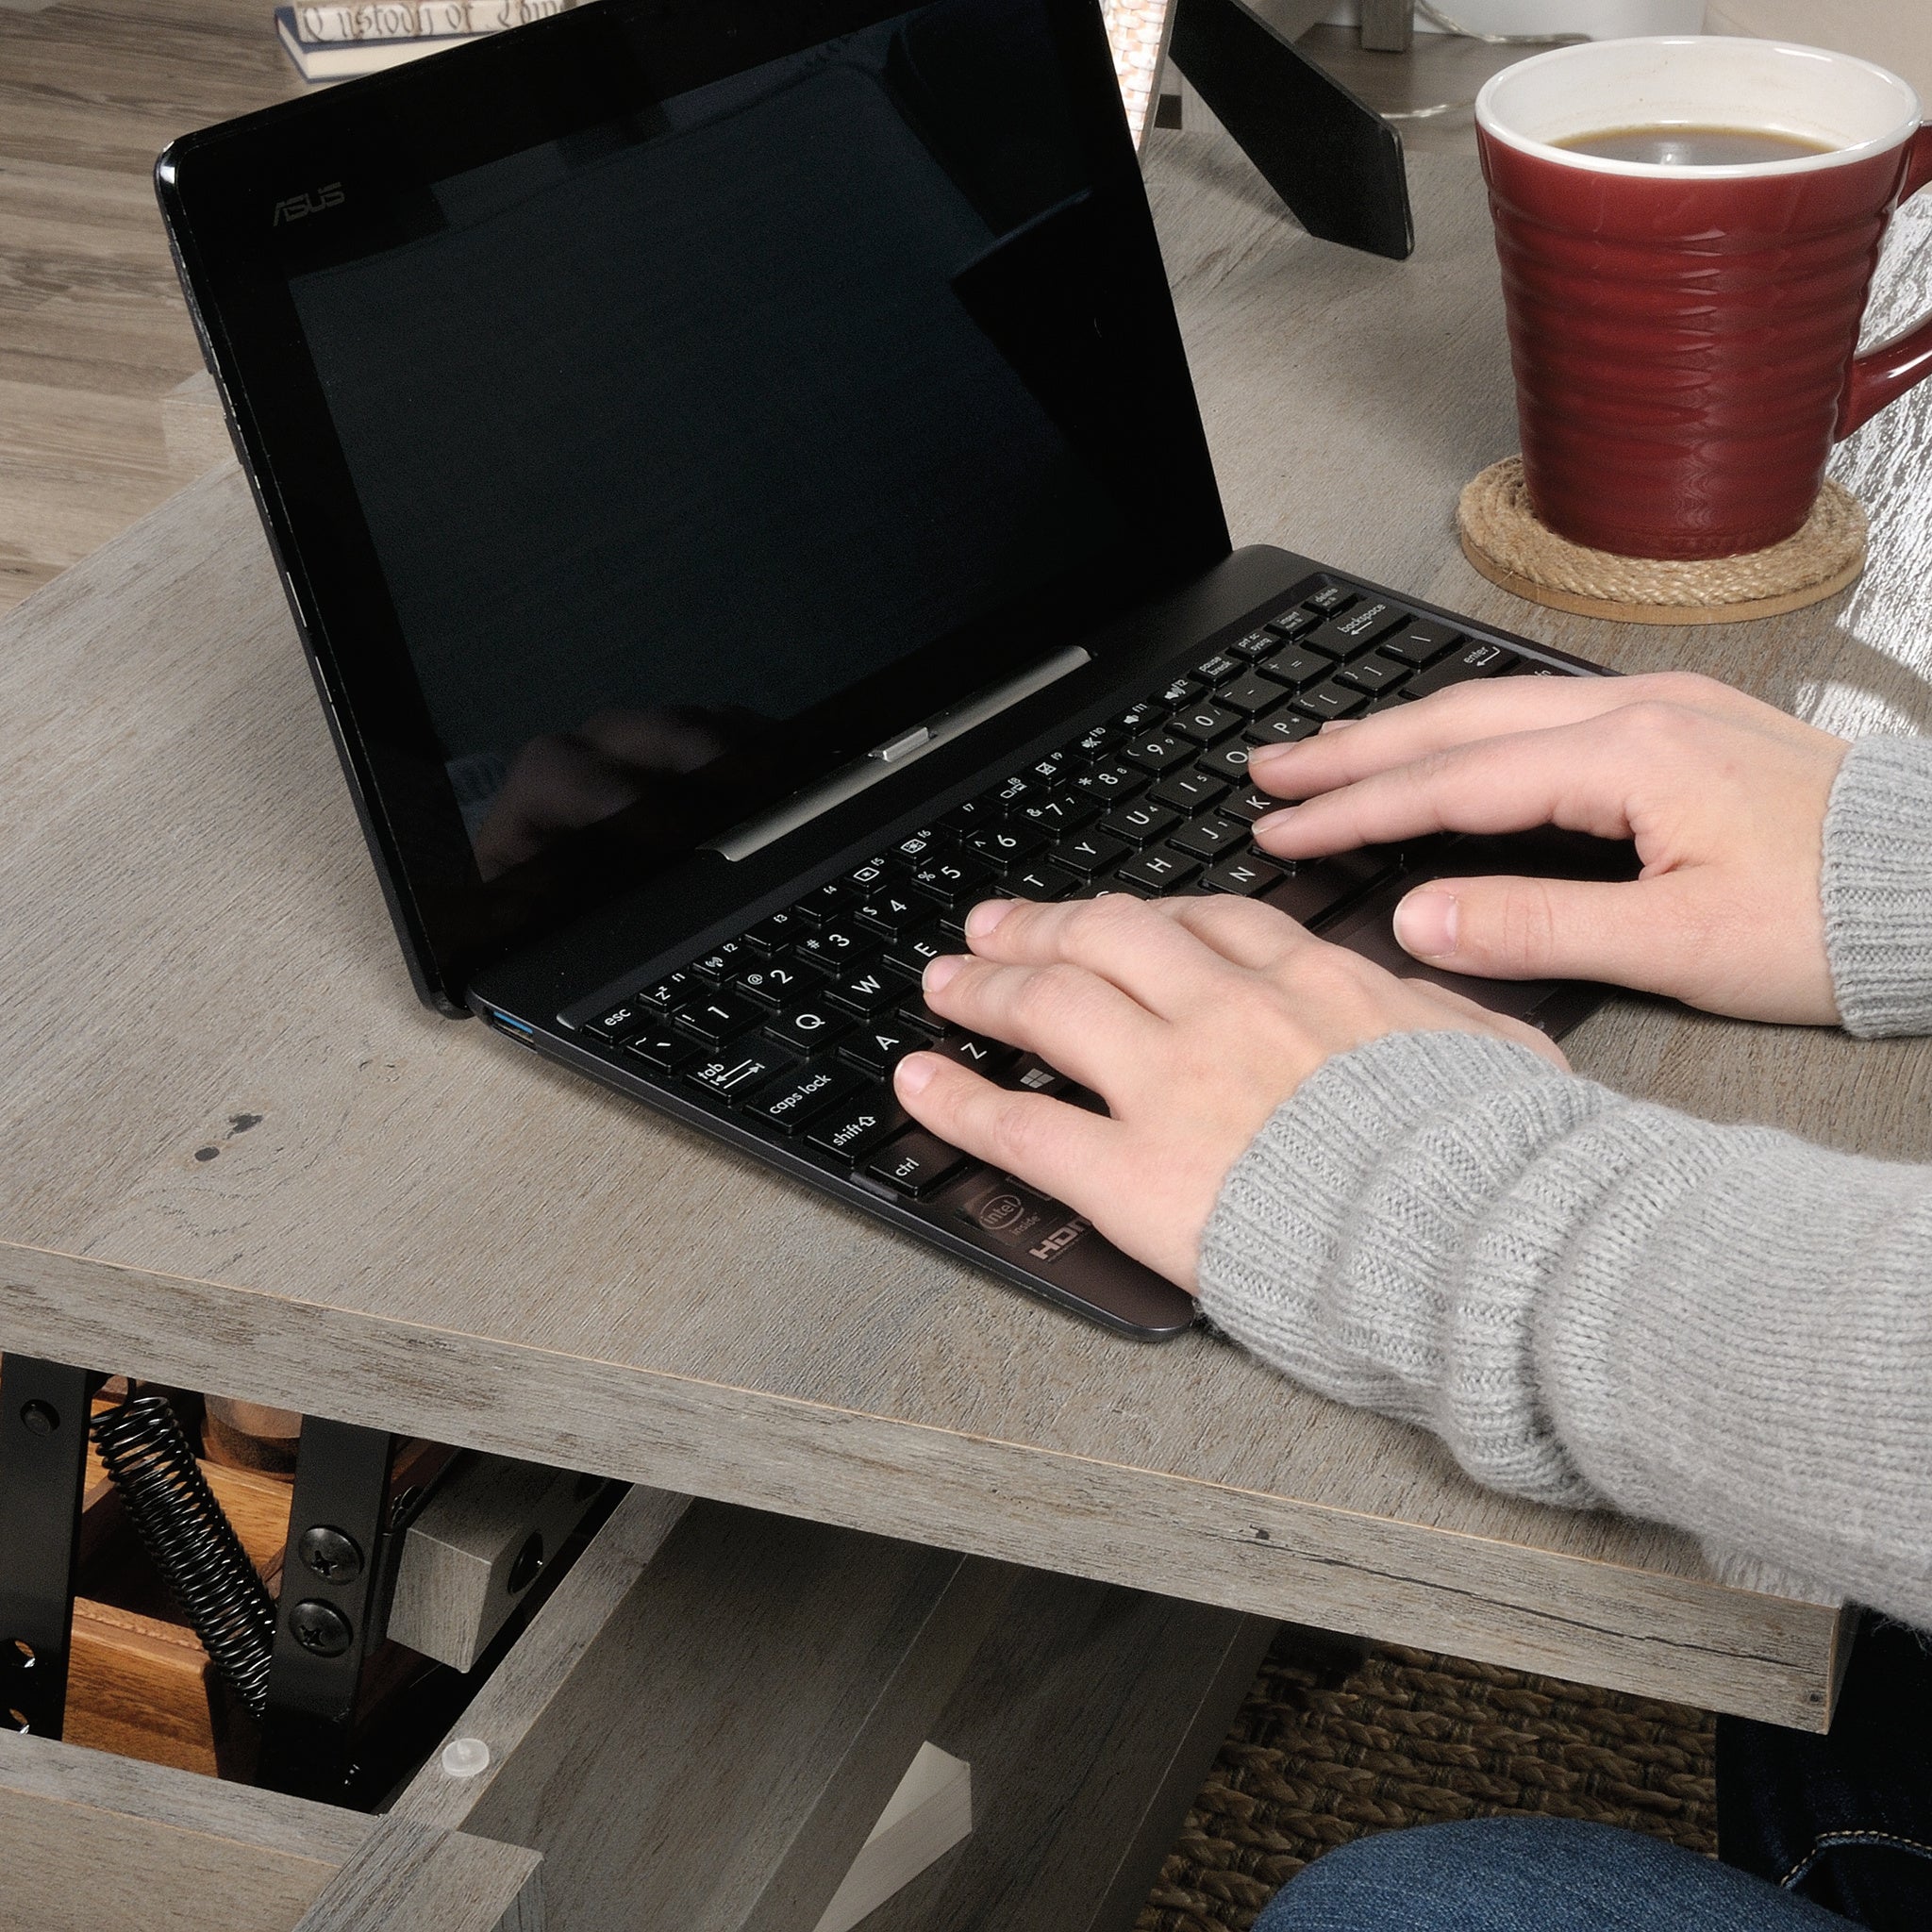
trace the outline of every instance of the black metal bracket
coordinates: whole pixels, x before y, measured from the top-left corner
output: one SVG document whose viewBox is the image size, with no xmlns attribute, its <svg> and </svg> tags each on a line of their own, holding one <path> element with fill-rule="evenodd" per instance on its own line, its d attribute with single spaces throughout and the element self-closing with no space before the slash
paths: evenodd
<svg viewBox="0 0 1932 1932">
<path fill-rule="evenodd" d="M 1301 224 L 1313 236 L 1399 260 L 1413 253 L 1413 229 L 1401 138 L 1389 123 L 1296 50 L 1291 41 L 1240 0 L 1175 0 L 1169 56 Z"/>
<path fill-rule="evenodd" d="M 64 1727 L 75 1575 L 87 1459 L 90 1403 L 104 1377 L 95 1373 L 9 1354 L 0 1360 L 0 1721 L 9 1728 L 58 1740 Z"/>
<path fill-rule="evenodd" d="M 386 1433 L 309 1416 L 303 1423 L 270 1674 L 258 1776 L 263 1786 L 321 1800 L 339 1795 L 349 1777 L 351 1737 L 363 1665 L 382 1635 L 392 1567 L 389 1560 L 391 1477 L 396 1441 Z"/>
</svg>

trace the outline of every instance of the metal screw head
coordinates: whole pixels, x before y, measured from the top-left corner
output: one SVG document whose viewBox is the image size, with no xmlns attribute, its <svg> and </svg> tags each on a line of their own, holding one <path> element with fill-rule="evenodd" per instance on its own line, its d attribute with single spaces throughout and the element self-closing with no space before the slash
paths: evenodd
<svg viewBox="0 0 1932 1932">
<path fill-rule="evenodd" d="M 42 1438 L 50 1436 L 60 1427 L 60 1419 L 58 1411 L 44 1401 L 33 1400 L 25 1404 L 21 1411 L 21 1423 L 30 1433 Z"/>
<path fill-rule="evenodd" d="M 533 1531 L 520 1549 L 512 1564 L 508 1580 L 508 1592 L 515 1595 L 527 1588 L 542 1571 L 545 1557 L 544 1544 L 541 1532 Z"/>
<path fill-rule="evenodd" d="M 348 1621 L 332 1606 L 314 1599 L 296 1604 L 289 1614 L 289 1628 L 296 1642 L 306 1651 L 318 1657 L 330 1658 L 343 1656 L 352 1645 L 353 1632 Z"/>
<path fill-rule="evenodd" d="M 307 1567 L 323 1579 L 337 1584 L 351 1584 L 361 1574 L 364 1564 L 363 1553 L 356 1541 L 344 1532 L 333 1526 L 324 1524 L 313 1526 L 305 1531 L 298 1543 L 298 1554 Z"/>
</svg>

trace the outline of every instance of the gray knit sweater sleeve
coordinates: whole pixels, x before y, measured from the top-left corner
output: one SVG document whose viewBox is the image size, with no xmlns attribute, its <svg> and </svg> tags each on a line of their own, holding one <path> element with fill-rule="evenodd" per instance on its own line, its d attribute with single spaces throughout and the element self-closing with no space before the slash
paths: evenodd
<svg viewBox="0 0 1932 1932">
<path fill-rule="evenodd" d="M 1204 1236 L 1199 1276 L 1203 1310 L 1237 1340 L 1318 1391 L 1433 1429 L 1476 1479 L 1534 1499 L 1582 1507 L 1602 1504 L 1691 1530 L 1719 1557 L 1753 1559 L 1932 1627 L 1932 1170 L 1828 1153 L 1769 1128 L 1711 1125 L 1558 1073 L 1527 1049 L 1470 1034 L 1393 1035 L 1331 1061 L 1283 1105 L 1228 1176 Z M 1873 740 L 1848 758 L 1827 821 L 1825 897 L 1835 981 L 1848 1022 L 1890 1031 L 1932 1009 L 1932 972 L 1912 966 L 1874 897 L 1932 939 L 1932 747 Z M 1922 853 L 1925 873 L 1910 877 L 1893 862 L 1900 849 Z"/>
</svg>

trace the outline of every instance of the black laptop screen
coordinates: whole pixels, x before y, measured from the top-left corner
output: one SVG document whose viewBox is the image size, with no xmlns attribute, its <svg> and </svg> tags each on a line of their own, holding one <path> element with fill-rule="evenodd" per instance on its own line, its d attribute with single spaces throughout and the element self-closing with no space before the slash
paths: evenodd
<svg viewBox="0 0 1932 1932">
<path fill-rule="evenodd" d="M 335 447 L 285 500 L 337 663 L 399 644 L 414 691 L 356 705 L 359 729 L 413 757 L 413 777 L 380 801 L 416 871 L 443 870 L 427 901 L 508 936 L 540 905 L 554 917 L 648 875 L 912 723 L 1026 664 L 1207 561 L 1224 543 L 1147 224 L 1116 102 L 1095 116 L 1099 24 L 1060 0 L 952 0 L 879 19 L 853 7 L 780 7 L 703 32 L 689 8 L 612 1 L 517 36 L 540 55 L 496 142 L 455 127 L 461 104 L 488 135 L 491 90 L 516 92 L 515 75 L 478 67 L 467 95 L 397 75 L 364 135 L 388 166 L 352 170 L 272 225 L 282 294 Z M 334 561 L 319 563 L 297 500 L 332 492 Z M 1147 418 L 1178 403 L 1190 470 Z M 594 60 L 599 79 L 567 110 L 542 102 Z"/>
</svg>

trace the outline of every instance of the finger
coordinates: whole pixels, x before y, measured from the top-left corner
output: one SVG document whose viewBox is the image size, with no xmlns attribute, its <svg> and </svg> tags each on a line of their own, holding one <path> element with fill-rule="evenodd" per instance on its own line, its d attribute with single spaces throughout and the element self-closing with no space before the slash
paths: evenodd
<svg viewBox="0 0 1932 1932">
<path fill-rule="evenodd" d="M 1149 909 L 1185 928 L 1235 965 L 1253 970 L 1270 970 L 1281 964 L 1299 948 L 1319 942 L 1297 921 L 1272 907 L 1223 893 L 1181 894 L 1149 904 Z"/>
<path fill-rule="evenodd" d="M 991 901 L 973 908 L 965 926 L 973 952 L 998 964 L 1042 966 L 1059 963 L 1081 967 L 1119 989 L 1149 1011 L 1167 1019 L 1196 1008 L 1224 987 L 1227 962 L 1198 938 L 1160 915 L 1155 907 L 1122 892 L 1098 898 L 1055 902 Z"/>
<path fill-rule="evenodd" d="M 943 956 L 927 966 L 922 988 L 928 1005 L 942 1017 L 973 1032 L 986 1034 L 1036 1054 L 1076 1081 L 1111 1099 L 1124 1073 L 1151 1062 L 1163 1024 L 1111 982 L 1083 968 L 1058 960 L 1044 966 L 1010 966 L 964 956 Z"/>
<path fill-rule="evenodd" d="M 1257 785 L 1284 797 L 1309 797 L 1452 746 L 1491 738 L 1583 723 L 1638 703 L 1664 701 L 1689 708 L 1727 714 L 1743 708 L 1780 720 L 1783 716 L 1714 681 L 1692 674 L 1663 674 L 1632 677 L 1523 677 L 1493 679 L 1453 686 L 1415 704 L 1400 705 L 1353 723 L 1347 731 L 1327 730 L 1291 745 L 1257 746 L 1250 754 L 1249 774 Z"/>
<path fill-rule="evenodd" d="M 1614 840 L 1632 836 L 1624 803 L 1645 758 L 1630 732 L 1607 732 L 1592 721 L 1448 747 L 1367 776 L 1257 822 L 1251 835 L 1264 852 L 1298 860 L 1442 831 L 1502 833 L 1553 824 Z"/>
<path fill-rule="evenodd" d="M 1412 957 L 1441 969 L 1502 979 L 1555 977 L 1604 980 L 1642 991 L 1662 991 L 1682 979 L 1682 951 L 1694 941 L 1695 927 L 1678 908 L 1680 879 L 1667 874 L 1657 879 L 1617 883 L 1507 877 L 1437 879 L 1409 892 L 1394 909 L 1395 938 Z"/>
<path fill-rule="evenodd" d="M 1078 1212 L 1089 1213 L 1093 1195 L 1106 1188 L 1106 1163 L 1116 1129 L 1111 1120 L 1039 1093 L 1009 1091 L 935 1054 L 915 1053 L 900 1062 L 893 1075 L 896 1096 L 914 1120 L 945 1141 L 1062 1200 Z"/>
<path fill-rule="evenodd" d="M 1571 1071 L 1567 1057 L 1553 1040 L 1530 1023 L 1499 1012 L 1450 988 L 1418 978 L 1407 978 L 1403 983 L 1436 1004 L 1442 1006 L 1457 1021 L 1468 1023 L 1470 1030 L 1493 1034 L 1530 1047 L 1563 1072 Z"/>
</svg>

